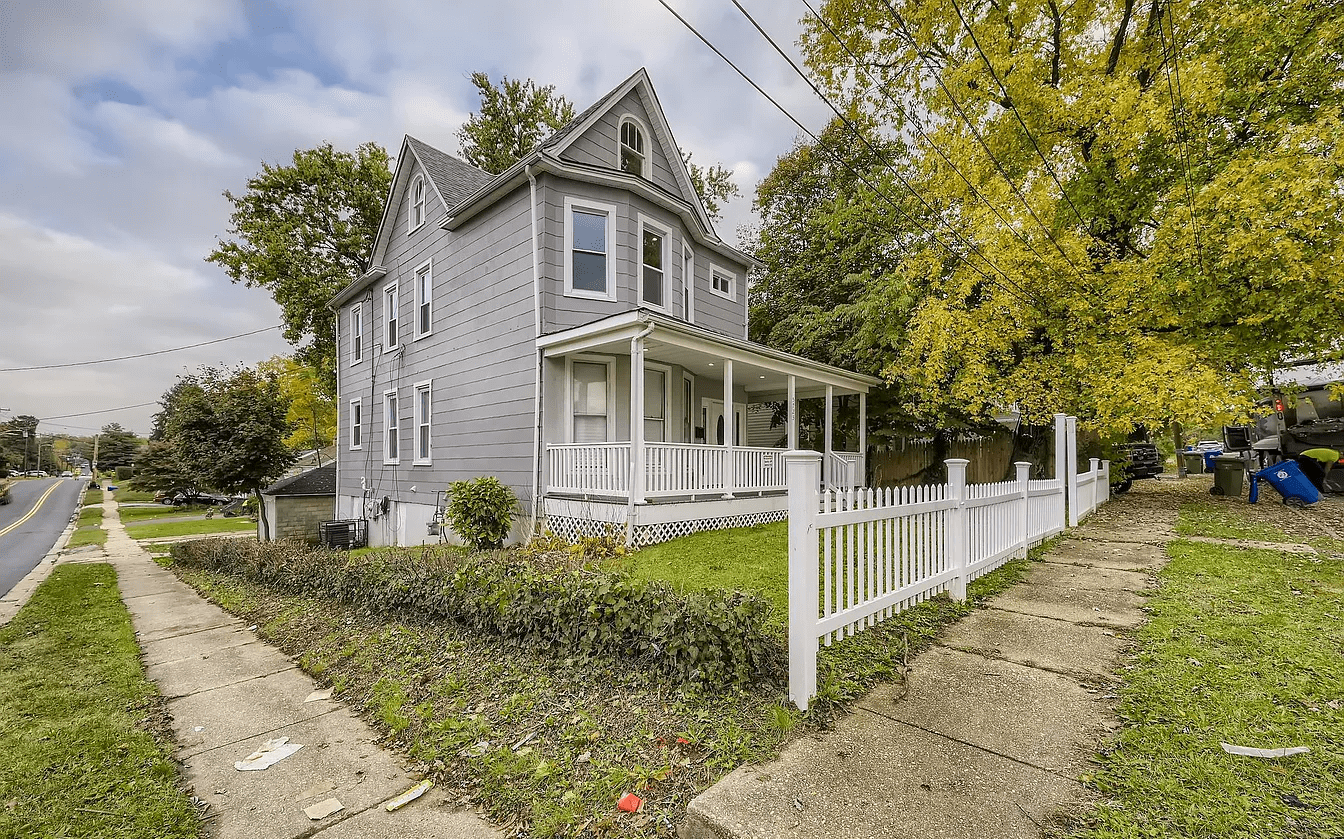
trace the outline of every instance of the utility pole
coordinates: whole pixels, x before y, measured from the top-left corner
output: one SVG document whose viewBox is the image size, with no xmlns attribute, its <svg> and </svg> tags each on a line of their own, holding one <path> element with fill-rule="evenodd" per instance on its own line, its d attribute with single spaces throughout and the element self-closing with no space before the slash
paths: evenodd
<svg viewBox="0 0 1344 839">
<path fill-rule="evenodd" d="M 90 477 L 96 480 L 97 476 L 98 451 L 99 441 L 99 434 L 95 434 L 92 457 L 90 465 Z"/>
</svg>

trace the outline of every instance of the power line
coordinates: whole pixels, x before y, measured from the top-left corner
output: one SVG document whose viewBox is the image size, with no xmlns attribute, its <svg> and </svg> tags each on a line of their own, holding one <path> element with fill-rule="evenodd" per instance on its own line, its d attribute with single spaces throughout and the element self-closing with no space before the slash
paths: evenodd
<svg viewBox="0 0 1344 839">
<path fill-rule="evenodd" d="M 813 139 L 819 149 L 829 154 L 900 214 L 918 227 L 947 251 L 981 276 L 984 280 L 1007 290 L 1012 290 L 990 276 L 903 209 L 859 172 L 855 167 L 824 144 L 820 138 L 777 101 L 664 0 L 657 0 L 671 14 L 801 130 Z M 1014 293 L 1029 304 L 1043 305 L 1031 295 L 1016 285 L 1006 273 L 972 245 L 973 252 L 1017 289 Z M 813 89 L 835 111 L 834 107 L 813 85 Z M 850 124 L 851 128 L 867 143 L 867 139 Z M 915 195 L 928 207 L 927 203 L 912 189 Z M 800 75 L 811 84 L 804 73 Z"/>
<path fill-rule="evenodd" d="M 0 373 L 55 369 L 94 365 L 167 354 L 242 338 L 282 328 L 277 325 L 248 332 L 193 344 L 155 351 L 117 357 L 56 364 L 8 368 L 0 368 Z"/>
<path fill-rule="evenodd" d="M 809 0 L 801 0 L 814 18 L 821 24 L 852 60 L 855 69 L 862 74 L 871 87 L 879 91 L 882 95 L 902 116 L 914 129 L 916 133 L 961 179 L 976 197 L 1002 221 L 1006 228 L 1039 259 L 1045 263 L 1045 258 L 999 209 L 984 196 L 932 138 L 923 130 L 919 120 L 902 106 L 898 99 L 894 97 L 864 69 L 858 57 L 825 18 L 818 13 Z"/>
<path fill-rule="evenodd" d="M 990 73 L 1003 95 L 1005 101 L 1024 131 L 1051 178 L 1057 185 L 1063 198 L 1073 211 L 1081 224 L 1086 224 L 1081 214 L 1075 206 L 1053 168 L 1041 149 L 1036 139 L 1026 124 L 1008 91 L 989 58 L 982 48 L 973 30 L 956 1 L 950 1 L 959 19 L 969 35 L 976 50 L 984 61 Z"/>
<path fill-rule="evenodd" d="M 72 414 L 38 418 L 39 422 L 59 419 L 74 418 L 114 412 L 150 406 L 159 404 L 158 400 L 149 402 L 93 411 Z"/>
<path fill-rule="evenodd" d="M 1190 216 L 1196 256 L 1199 270 L 1204 272 L 1204 262 L 1202 254 L 1201 233 L 1197 217 L 1188 147 L 1186 143 L 1183 112 L 1180 102 L 1182 98 L 1179 83 L 1179 69 L 1173 19 L 1169 5 L 1165 13 L 1172 27 L 1169 52 L 1165 28 L 1161 20 L 1158 21 L 1158 31 L 1163 57 L 1163 67 L 1168 85 L 1179 149 L 1178 157 L 1181 163 L 1186 195 Z M 1173 87 L 1173 67 L 1176 74 L 1176 81 Z"/>
<path fill-rule="evenodd" d="M 1025 196 L 998 159 L 944 81 L 941 74 L 921 56 L 920 61 L 926 66 L 930 66 L 934 79 L 965 124 L 972 135 L 984 150 L 989 159 L 1032 218 L 1043 231 L 1048 239 L 1075 271 L 1082 275 L 1081 269 L 1077 266 L 1054 238 L 1049 228 L 1039 217 Z M 888 0 L 881 0 L 897 22 L 904 26 L 904 20 Z M 916 56 L 920 53 L 916 48 Z"/>
</svg>

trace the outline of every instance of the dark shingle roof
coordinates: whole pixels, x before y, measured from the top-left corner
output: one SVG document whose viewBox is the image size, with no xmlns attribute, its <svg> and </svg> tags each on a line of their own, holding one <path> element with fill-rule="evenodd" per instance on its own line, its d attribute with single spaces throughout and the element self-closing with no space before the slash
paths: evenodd
<svg viewBox="0 0 1344 839">
<path fill-rule="evenodd" d="M 552 134 L 540 144 L 538 148 L 547 149 L 556 147 L 577 130 L 593 114 L 604 110 L 614 101 L 625 86 L 631 79 L 643 72 L 642 68 L 615 87 L 608 93 Z"/>
<path fill-rule="evenodd" d="M 318 467 L 287 478 L 282 479 L 264 490 L 263 494 L 275 496 L 299 496 L 336 495 L 336 464 L 332 462 L 324 466 Z"/>
<path fill-rule="evenodd" d="M 407 136 L 409 143 L 449 209 L 475 193 L 486 184 L 493 180 L 495 176 L 466 162 L 438 150 L 413 137 Z"/>
</svg>

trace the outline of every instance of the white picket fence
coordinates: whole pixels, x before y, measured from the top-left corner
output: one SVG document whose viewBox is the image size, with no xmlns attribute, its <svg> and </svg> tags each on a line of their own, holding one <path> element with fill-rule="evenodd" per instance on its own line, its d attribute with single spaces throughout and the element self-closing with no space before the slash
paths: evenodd
<svg viewBox="0 0 1344 839">
<path fill-rule="evenodd" d="M 967 459 L 947 460 L 947 484 L 879 489 L 822 490 L 822 457 L 815 452 L 791 452 L 785 455 L 789 500 L 789 598 L 790 698 L 804 711 L 815 692 L 817 648 L 871 626 L 942 591 L 964 601 L 968 583 L 1066 529 L 1066 521 L 1081 520 L 1109 496 L 1109 467 L 1093 459 L 1090 471 L 1081 475 L 1074 469 L 1075 427 L 1061 416 L 1056 418 L 1056 463 L 1066 466 L 1054 479 L 1029 480 L 1030 463 L 1016 463 L 1016 480 L 985 484 L 966 484 Z"/>
</svg>

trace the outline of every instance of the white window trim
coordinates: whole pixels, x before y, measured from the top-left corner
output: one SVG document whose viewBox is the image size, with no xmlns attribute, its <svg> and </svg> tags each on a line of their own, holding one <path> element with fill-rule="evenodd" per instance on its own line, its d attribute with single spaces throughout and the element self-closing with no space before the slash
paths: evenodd
<svg viewBox="0 0 1344 839">
<path fill-rule="evenodd" d="M 638 176 L 645 180 L 651 181 L 653 141 L 653 135 L 642 119 L 632 113 L 625 113 L 618 122 L 615 167 L 617 171 L 622 171 L 621 160 L 621 153 L 624 146 L 622 138 L 622 130 L 625 123 L 630 122 L 634 123 L 643 136 L 645 143 L 645 149 L 642 154 L 643 162 L 642 171 Z"/>
<path fill-rule="evenodd" d="M 645 360 L 644 364 L 645 370 L 655 370 L 663 373 L 664 386 L 663 391 L 663 441 L 657 442 L 673 442 L 669 439 L 669 426 L 672 421 L 670 407 L 671 401 L 670 394 L 672 382 L 672 369 L 670 365 Z M 640 411 L 640 422 L 645 422 L 648 418 L 644 413 L 645 408 L 641 404 Z M 647 390 L 647 375 L 644 383 Z M 680 423 L 680 416 L 677 421 Z"/>
<path fill-rule="evenodd" d="M 695 387 L 695 375 L 683 369 L 682 378 L 684 402 L 682 416 L 678 418 L 679 422 L 688 419 L 690 420 L 683 429 L 686 436 L 684 443 L 694 443 L 697 414 L 694 407 Z M 689 384 L 689 392 L 686 392 L 684 385 Z"/>
<path fill-rule="evenodd" d="M 349 367 L 362 363 L 364 355 L 363 333 L 364 332 L 362 302 L 350 307 L 350 327 L 351 345 Z"/>
<path fill-rule="evenodd" d="M 409 232 L 413 233 L 423 226 L 427 218 L 427 192 L 424 174 L 418 174 L 412 179 L 410 192 L 411 200 L 411 222 Z M 420 190 L 418 202 L 416 198 L 416 189 L 418 185 Z M 419 221 L 415 220 L 418 207 Z"/>
<path fill-rule="evenodd" d="M 432 436 L 433 392 L 432 379 L 414 383 L 413 388 L 414 399 L 413 410 L 413 465 L 432 465 Z M 420 436 L 420 429 L 422 425 L 427 425 L 430 431 L 429 440 L 429 450 L 426 457 L 421 457 L 419 448 Z M 431 417 L 426 418 L 421 415 L 421 402 L 420 395 L 422 391 L 429 391 Z"/>
<path fill-rule="evenodd" d="M 354 451 L 362 450 L 363 432 L 363 421 L 362 398 L 350 399 L 348 416 L 349 428 L 349 450 Z M 356 423 L 356 413 L 357 409 L 359 414 L 359 421 Z"/>
<path fill-rule="evenodd" d="M 576 354 L 565 356 L 565 418 L 564 439 L 566 443 L 573 443 L 574 416 L 573 393 L 573 365 L 575 361 L 587 363 L 602 364 L 606 366 L 608 394 L 607 421 L 607 434 L 608 442 L 616 442 L 617 408 L 615 365 L 615 357 L 587 354 Z"/>
<path fill-rule="evenodd" d="M 695 307 L 694 282 L 694 251 L 689 244 L 683 243 L 682 279 L 684 292 L 683 298 L 686 311 L 683 312 L 683 317 L 686 323 L 695 324 L 694 311 Z"/>
<path fill-rule="evenodd" d="M 399 402 L 398 389 L 384 390 L 383 397 L 383 461 L 385 465 L 396 465 L 400 463 L 401 448 L 400 432 L 402 421 L 402 413 Z M 389 450 L 388 441 L 390 437 L 388 423 L 388 409 L 389 399 L 396 405 L 397 421 L 396 433 L 397 445 L 397 457 L 388 457 Z"/>
<path fill-rule="evenodd" d="M 656 220 L 641 213 L 637 215 L 639 228 L 637 247 L 638 253 L 637 272 L 638 304 L 642 307 L 648 307 L 668 314 L 671 310 L 671 295 L 672 291 L 668 263 L 668 257 L 672 240 L 672 229 Z M 646 226 L 661 234 L 663 251 L 662 257 L 663 293 L 663 301 L 661 305 L 648 302 L 644 295 L 644 245 L 643 234 Z"/>
<path fill-rule="evenodd" d="M 384 286 L 382 290 L 383 294 L 383 318 L 384 322 L 383 339 L 383 346 L 385 350 L 392 350 L 401 345 L 402 329 L 402 320 L 400 316 L 399 283 L 395 281 Z M 391 319 L 387 304 L 389 290 L 393 293 L 396 305 L 397 315 L 396 343 L 388 343 L 388 338 L 391 333 L 389 328 Z"/>
<path fill-rule="evenodd" d="M 414 320 L 415 320 L 413 341 L 417 341 L 428 336 L 433 333 L 433 267 L 431 258 L 417 266 L 414 270 L 415 297 Z M 425 332 L 420 332 L 421 322 L 420 312 L 421 308 L 427 301 L 430 307 L 429 318 L 429 327 Z M 428 284 L 425 288 L 428 292 L 428 300 L 421 300 L 422 287 L 421 276 L 422 272 L 428 274 Z"/>
<path fill-rule="evenodd" d="M 564 296 L 616 302 L 615 281 L 615 246 L 614 237 L 617 206 L 605 203 L 566 197 L 564 203 Z M 607 291 L 603 293 L 573 288 L 573 234 L 572 213 L 576 209 L 606 214 L 606 279 Z"/>
<path fill-rule="evenodd" d="M 711 262 L 710 265 L 710 280 L 709 289 L 712 294 L 731 301 L 735 301 L 738 282 L 736 273 Z M 729 288 L 728 293 L 722 292 L 715 288 L 714 281 L 715 272 L 725 276 L 729 279 Z"/>
</svg>

